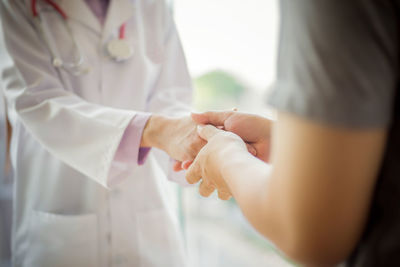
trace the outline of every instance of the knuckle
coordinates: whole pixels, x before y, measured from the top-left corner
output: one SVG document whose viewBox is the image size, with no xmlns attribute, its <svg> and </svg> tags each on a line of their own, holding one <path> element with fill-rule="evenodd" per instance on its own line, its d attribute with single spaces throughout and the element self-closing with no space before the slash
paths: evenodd
<svg viewBox="0 0 400 267">
<path fill-rule="evenodd" d="M 209 191 L 214 190 L 214 186 L 209 183 L 206 183 L 205 185 L 205 189 Z"/>
<path fill-rule="evenodd" d="M 194 173 L 190 170 L 189 170 L 186 176 L 186 179 L 189 184 L 192 184 L 196 183 L 197 180 L 195 174 L 192 174 Z"/>
<path fill-rule="evenodd" d="M 207 191 L 204 189 L 200 189 L 199 191 L 200 195 L 204 197 L 208 197 L 210 195 L 209 191 Z"/>
<path fill-rule="evenodd" d="M 200 184 L 200 188 L 199 191 L 202 196 L 207 196 L 211 195 L 211 193 L 215 190 L 214 186 L 207 182 L 205 182 L 203 181 L 201 185 Z"/>
<path fill-rule="evenodd" d="M 240 132 L 238 131 L 242 130 L 242 128 L 243 126 L 237 123 L 232 122 L 231 121 L 229 130 L 233 132 Z"/>
<path fill-rule="evenodd" d="M 190 178 L 186 178 L 186 179 L 189 184 L 193 184 L 196 182 Z"/>
<path fill-rule="evenodd" d="M 229 192 L 219 191 L 218 193 L 218 197 L 222 200 L 229 200 L 231 197 L 232 196 Z"/>
</svg>

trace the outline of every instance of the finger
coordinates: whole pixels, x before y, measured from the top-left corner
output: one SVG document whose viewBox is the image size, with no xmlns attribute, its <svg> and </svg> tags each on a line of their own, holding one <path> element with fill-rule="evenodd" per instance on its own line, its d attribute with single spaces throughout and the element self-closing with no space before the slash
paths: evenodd
<svg viewBox="0 0 400 267">
<path fill-rule="evenodd" d="M 193 161 L 194 159 L 200 151 L 207 143 L 207 141 L 203 140 L 196 132 L 195 135 L 195 140 L 193 142 L 190 147 L 191 148 L 192 156 L 194 156 L 190 159 L 186 159 L 187 162 L 187 160 L 191 160 Z"/>
<path fill-rule="evenodd" d="M 186 174 L 186 179 L 189 184 L 194 184 L 201 180 L 201 170 L 199 166 L 195 161 L 193 165 L 192 163 L 188 170 Z"/>
<path fill-rule="evenodd" d="M 218 192 L 218 197 L 222 200 L 229 200 L 232 196 L 229 192 L 219 191 Z"/>
<path fill-rule="evenodd" d="M 191 116 L 194 122 L 198 123 L 199 124 L 211 124 L 217 126 L 223 126 L 226 119 L 234 113 L 231 111 L 218 112 L 214 112 L 210 111 L 211 112 L 197 113 L 192 113 Z"/>
<path fill-rule="evenodd" d="M 207 141 L 213 137 L 213 136 L 222 131 L 211 125 L 198 125 L 197 127 L 197 131 L 200 137 L 205 140 Z"/>
<path fill-rule="evenodd" d="M 175 161 L 175 163 L 173 165 L 173 170 L 176 172 L 183 170 L 182 165 L 182 164 L 184 164 L 179 161 Z"/>
<path fill-rule="evenodd" d="M 199 191 L 200 195 L 204 197 L 208 197 L 214 192 L 215 188 L 213 185 L 209 184 L 203 180 L 200 184 L 199 189 Z"/>
<path fill-rule="evenodd" d="M 181 163 L 181 168 L 185 170 L 186 170 L 190 167 L 193 162 L 193 161 L 188 160 Z"/>
<path fill-rule="evenodd" d="M 255 148 L 251 145 L 246 143 L 247 148 L 248 152 L 252 154 L 253 156 L 257 156 L 257 152 Z"/>
</svg>

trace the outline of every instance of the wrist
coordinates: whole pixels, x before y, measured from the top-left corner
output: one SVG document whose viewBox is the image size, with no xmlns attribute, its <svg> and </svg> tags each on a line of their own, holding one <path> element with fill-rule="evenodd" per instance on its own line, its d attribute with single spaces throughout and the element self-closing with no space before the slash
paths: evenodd
<svg viewBox="0 0 400 267">
<path fill-rule="evenodd" d="M 237 171 L 237 166 L 242 166 L 242 162 L 248 160 L 246 159 L 250 156 L 252 157 L 250 153 L 248 153 L 247 149 L 242 149 L 241 147 L 235 146 L 229 146 L 229 145 L 219 151 L 217 156 L 219 160 L 218 161 L 220 165 L 220 174 L 224 181 L 228 184 L 231 182 L 229 180 L 232 175 L 232 171 L 233 172 Z M 223 160 L 225 159 L 230 159 L 228 160 Z"/>
<path fill-rule="evenodd" d="M 141 142 L 141 147 L 153 147 L 161 149 L 164 149 L 165 141 L 163 140 L 165 140 L 164 136 L 167 134 L 168 135 L 167 131 L 169 123 L 168 124 L 169 119 L 163 116 L 159 115 L 153 114 L 149 119 L 143 131 Z"/>
</svg>

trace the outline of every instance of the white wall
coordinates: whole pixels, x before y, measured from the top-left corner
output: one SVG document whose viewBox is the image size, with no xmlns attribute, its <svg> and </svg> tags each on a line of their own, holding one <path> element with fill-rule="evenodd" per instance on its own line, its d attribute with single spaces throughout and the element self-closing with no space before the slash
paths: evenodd
<svg viewBox="0 0 400 267">
<path fill-rule="evenodd" d="M 184 47 L 187 57 L 190 70 L 194 77 L 212 69 L 222 69 L 235 73 L 256 90 L 264 90 L 273 80 L 275 76 L 275 65 L 277 44 L 278 22 L 278 0 L 174 0 L 175 19 Z"/>
</svg>

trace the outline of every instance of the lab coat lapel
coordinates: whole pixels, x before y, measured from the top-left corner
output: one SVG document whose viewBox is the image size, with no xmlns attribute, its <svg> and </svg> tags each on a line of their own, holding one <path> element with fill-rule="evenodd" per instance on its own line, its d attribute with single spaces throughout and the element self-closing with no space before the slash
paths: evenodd
<svg viewBox="0 0 400 267">
<path fill-rule="evenodd" d="M 101 34 L 102 30 L 101 24 L 100 23 L 84 0 L 61 0 L 60 2 L 60 6 L 64 11 L 67 15 L 69 19 L 75 20 L 78 21 L 86 26 L 90 28 L 99 34 Z"/>
<path fill-rule="evenodd" d="M 114 34 L 119 27 L 124 23 L 128 21 L 134 14 L 134 5 L 133 0 L 111 0 L 109 6 L 105 22 L 103 36 L 103 40 L 107 40 L 110 35 Z"/>
</svg>

